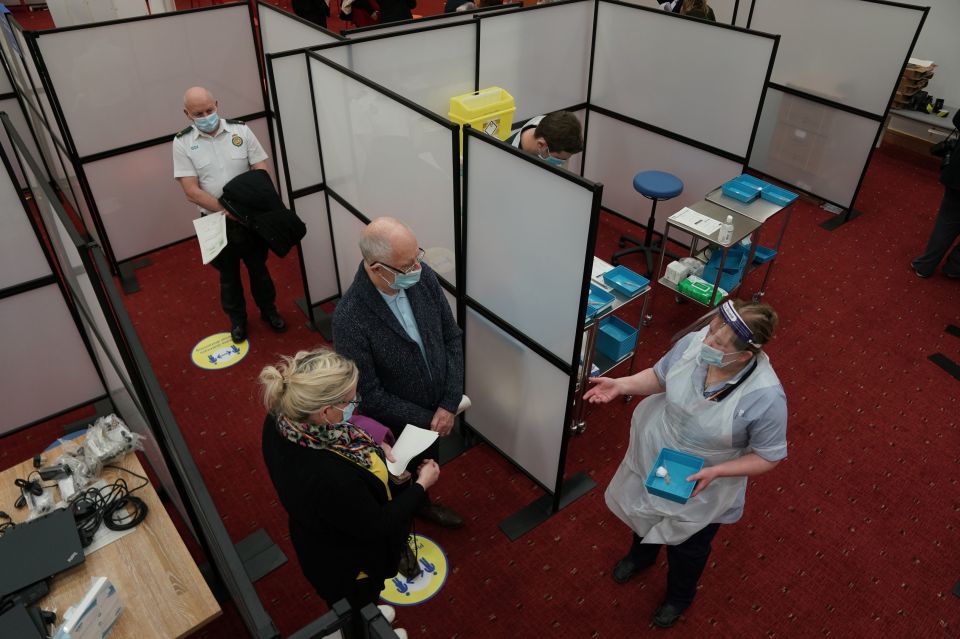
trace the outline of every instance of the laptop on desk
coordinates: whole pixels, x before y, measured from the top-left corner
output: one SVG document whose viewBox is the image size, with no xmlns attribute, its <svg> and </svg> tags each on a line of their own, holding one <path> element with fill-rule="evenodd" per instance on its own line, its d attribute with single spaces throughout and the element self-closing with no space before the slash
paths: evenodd
<svg viewBox="0 0 960 639">
<path fill-rule="evenodd" d="M 58 509 L 48 514 L 25 523 L 18 524 L 0 537 L 0 576 L 0 600 L 37 582 L 41 581 L 84 562 L 85 557 L 72 511 L 66 509 Z"/>
</svg>

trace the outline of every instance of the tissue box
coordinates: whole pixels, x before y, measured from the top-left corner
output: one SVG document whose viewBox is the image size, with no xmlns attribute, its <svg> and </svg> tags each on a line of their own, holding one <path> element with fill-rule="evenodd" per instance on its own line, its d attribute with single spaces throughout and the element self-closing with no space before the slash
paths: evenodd
<svg viewBox="0 0 960 639">
<path fill-rule="evenodd" d="M 664 279 L 672 283 L 677 285 L 691 274 L 689 266 L 678 261 L 675 261 L 668 264 L 665 270 Z"/>
<path fill-rule="evenodd" d="M 718 295 L 714 296 L 714 285 L 697 276 L 690 276 L 678 285 L 678 290 L 685 295 L 705 305 L 713 305 L 719 302 L 728 295 L 727 291 L 722 288 L 718 289 Z"/>
<path fill-rule="evenodd" d="M 662 448 L 645 481 L 645 487 L 649 493 L 684 505 L 689 498 L 697 482 L 687 482 L 686 478 L 702 469 L 704 462 L 703 458 L 669 448 Z M 670 480 L 669 485 L 665 478 L 657 477 L 656 470 L 661 466 L 665 466 Z"/>
</svg>

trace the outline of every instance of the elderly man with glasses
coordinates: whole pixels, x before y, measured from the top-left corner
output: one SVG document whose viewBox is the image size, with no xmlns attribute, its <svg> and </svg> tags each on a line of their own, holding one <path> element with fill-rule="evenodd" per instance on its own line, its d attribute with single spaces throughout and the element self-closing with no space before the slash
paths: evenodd
<svg viewBox="0 0 960 639">
<path fill-rule="evenodd" d="M 396 219 L 384 217 L 373 220 L 363 232 L 359 244 L 363 259 L 352 284 L 338 304 L 333 320 L 333 334 L 336 351 L 356 362 L 360 372 L 358 388 L 363 397 L 362 413 L 384 424 L 398 437 L 406 424 L 435 431 L 444 437 L 451 432 L 457 408 L 463 396 L 464 366 L 461 333 L 435 274 L 422 260 L 424 253 L 411 229 Z M 463 519 L 448 507 L 431 502 L 417 513 L 420 517 L 441 526 L 452 528 L 463 527 Z M 421 459 L 437 459 L 438 443 L 432 445 L 408 466 L 415 469 Z"/>
</svg>

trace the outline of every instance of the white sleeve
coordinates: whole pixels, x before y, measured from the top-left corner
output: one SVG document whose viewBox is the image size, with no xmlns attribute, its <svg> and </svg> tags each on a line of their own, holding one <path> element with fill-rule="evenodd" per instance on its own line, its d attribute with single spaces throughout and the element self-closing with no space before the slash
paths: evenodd
<svg viewBox="0 0 960 639">
<path fill-rule="evenodd" d="M 173 147 L 172 151 L 173 155 L 174 178 L 187 177 L 197 177 L 198 175 L 192 161 L 183 148 L 182 140 L 176 137 L 173 142 Z"/>
<path fill-rule="evenodd" d="M 267 159 L 269 157 L 252 131 L 247 125 L 244 125 L 245 128 L 244 137 L 248 146 L 248 163 L 252 166 Z"/>
</svg>

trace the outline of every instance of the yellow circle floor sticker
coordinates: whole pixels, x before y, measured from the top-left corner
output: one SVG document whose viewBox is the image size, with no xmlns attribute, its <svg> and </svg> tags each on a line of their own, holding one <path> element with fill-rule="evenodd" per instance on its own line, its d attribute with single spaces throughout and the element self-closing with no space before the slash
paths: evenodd
<svg viewBox="0 0 960 639">
<path fill-rule="evenodd" d="M 196 344 L 191 353 L 191 358 L 194 364 L 201 368 L 209 370 L 217 370 L 229 367 L 237 363 L 245 357 L 249 351 L 249 339 L 237 345 L 232 340 L 229 332 L 223 332 L 206 337 Z"/>
<path fill-rule="evenodd" d="M 416 552 L 420 573 L 414 579 L 409 579 L 398 573 L 394 578 L 385 581 L 385 588 L 380 594 L 382 600 L 396 606 L 410 606 L 420 604 L 434 597 L 442 588 L 446 580 L 448 572 L 448 564 L 446 555 L 440 547 L 433 540 L 421 535 L 411 536 L 408 543 L 416 539 Z"/>
</svg>

